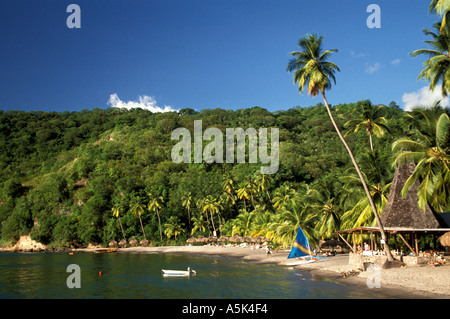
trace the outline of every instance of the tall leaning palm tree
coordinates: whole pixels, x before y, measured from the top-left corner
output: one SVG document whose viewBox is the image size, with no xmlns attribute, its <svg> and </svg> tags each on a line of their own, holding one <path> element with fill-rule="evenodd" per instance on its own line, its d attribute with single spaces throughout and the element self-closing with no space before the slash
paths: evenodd
<svg viewBox="0 0 450 319">
<path fill-rule="evenodd" d="M 299 44 L 301 51 L 294 51 L 289 54 L 294 57 L 289 62 L 287 69 L 290 72 L 294 72 L 294 83 L 298 83 L 298 88 L 302 95 L 306 85 L 307 87 L 307 94 L 314 97 L 321 94 L 331 121 L 335 129 L 346 149 L 357 172 L 369 201 L 371 205 L 372 210 L 377 221 L 384 244 L 384 250 L 389 261 L 393 261 L 394 259 L 387 244 L 387 240 L 385 232 L 369 190 L 359 167 L 354 157 L 352 152 L 345 139 L 342 135 L 335 121 L 325 95 L 325 91 L 331 89 L 332 82 L 336 83 L 335 73 L 340 71 L 337 65 L 327 60 L 331 54 L 338 51 L 337 49 L 327 50 L 323 50 L 322 41 L 324 36 L 311 35 L 309 34 L 305 37 L 300 39 Z"/>
<path fill-rule="evenodd" d="M 434 28 L 438 31 L 434 32 L 427 29 L 423 30 L 425 34 L 431 36 L 432 40 L 423 41 L 430 45 L 432 49 L 422 49 L 416 50 L 410 53 L 411 56 L 416 57 L 422 55 L 429 57 L 424 63 L 425 68 L 421 72 L 418 77 L 418 79 L 423 79 L 431 82 L 429 88 L 433 91 L 438 83 L 441 82 L 441 92 L 444 97 L 448 95 L 448 88 L 450 88 L 450 26 L 446 25 L 443 29 L 441 22 L 434 24 Z"/>
</svg>

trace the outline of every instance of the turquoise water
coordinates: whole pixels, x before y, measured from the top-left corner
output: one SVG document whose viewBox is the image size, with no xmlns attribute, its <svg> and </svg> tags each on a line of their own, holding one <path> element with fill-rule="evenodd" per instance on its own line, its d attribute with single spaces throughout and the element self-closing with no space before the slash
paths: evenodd
<svg viewBox="0 0 450 319">
<path fill-rule="evenodd" d="M 236 258 L 204 256 L 200 257 L 183 254 L 156 254 L 112 253 L 97 254 L 91 253 L 76 253 L 72 255 L 65 253 L 0 253 L 0 298 L 22 298 L 26 299 L 45 298 L 83 298 L 172 299 L 273 299 L 334 298 L 374 298 L 370 291 L 360 290 L 325 279 L 316 279 L 306 272 L 277 265 L 262 265 L 246 262 Z M 80 265 L 81 273 L 80 279 L 81 288 L 68 288 L 66 282 L 71 273 L 66 270 L 70 264 Z M 185 269 L 189 266 L 198 272 L 195 276 L 178 278 L 162 276 L 161 269 Z M 104 274 L 99 276 L 99 270 Z"/>
</svg>

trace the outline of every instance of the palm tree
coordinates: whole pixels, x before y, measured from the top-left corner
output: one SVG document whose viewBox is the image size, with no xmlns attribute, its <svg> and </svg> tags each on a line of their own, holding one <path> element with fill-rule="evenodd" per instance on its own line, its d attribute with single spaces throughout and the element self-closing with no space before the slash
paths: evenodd
<svg viewBox="0 0 450 319">
<path fill-rule="evenodd" d="M 143 215 L 144 209 L 140 203 L 140 197 L 135 197 L 134 200 L 135 201 L 132 205 L 130 210 L 134 216 L 138 216 L 140 221 L 141 227 L 144 237 L 144 239 L 146 239 L 146 235 L 144 229 L 141 217 L 142 213 Z"/>
<path fill-rule="evenodd" d="M 224 179 L 222 183 L 222 187 L 226 194 L 227 194 L 228 198 L 230 198 L 232 202 L 235 207 L 236 211 L 238 211 L 238 209 L 235 197 L 234 195 L 235 191 L 234 187 L 234 183 L 233 179 L 229 176 L 228 177 Z"/>
<path fill-rule="evenodd" d="M 416 139 L 404 138 L 396 141 L 393 145 L 393 151 L 400 151 L 394 160 L 394 165 L 398 165 L 410 162 L 414 162 L 416 166 L 413 173 L 407 180 L 402 191 L 402 196 L 404 196 L 419 177 L 421 182 L 418 188 L 419 207 L 425 210 L 426 206 L 428 202 L 438 211 L 444 212 L 444 207 L 448 208 L 450 205 L 449 199 L 450 195 L 450 118 L 446 113 L 442 113 L 437 120 L 433 121 L 432 116 L 432 111 L 418 110 L 414 112 L 424 117 L 422 123 L 424 129 L 415 130 Z M 430 128 L 434 131 L 434 135 L 430 135 Z"/>
<path fill-rule="evenodd" d="M 180 222 L 179 218 L 175 216 L 171 216 L 168 220 L 164 226 L 165 226 L 165 230 L 164 232 L 169 239 L 173 234 L 175 237 L 175 241 L 177 237 L 177 236 L 185 232 L 184 228 L 184 223 L 180 223 Z"/>
<path fill-rule="evenodd" d="M 202 213 L 205 213 L 205 210 L 206 212 L 206 217 L 207 225 L 209 233 L 210 236 L 210 224 L 208 215 L 207 211 L 204 208 L 206 206 L 207 202 L 206 198 L 201 198 L 197 200 L 196 206 L 200 209 Z"/>
<path fill-rule="evenodd" d="M 416 50 L 410 53 L 411 56 L 416 57 L 420 55 L 424 55 L 431 58 L 424 62 L 425 67 L 418 76 L 418 79 L 423 79 L 431 82 L 429 88 L 433 91 L 437 84 L 441 81 L 441 91 L 444 98 L 448 94 L 447 90 L 450 86 L 450 36 L 450 29 L 448 25 L 444 28 L 442 27 L 441 23 L 435 23 L 433 28 L 438 29 L 436 33 L 426 29 L 423 30 L 426 35 L 430 35 L 433 39 L 424 42 L 430 45 L 433 49 L 422 49 Z"/>
<path fill-rule="evenodd" d="M 120 213 L 120 207 L 118 206 L 113 206 L 111 210 L 113 214 L 113 217 L 115 217 L 119 219 L 119 221 L 120 225 L 124 240 L 126 240 L 124 232 L 122 222 L 121 224 Z"/>
<path fill-rule="evenodd" d="M 249 200 L 250 198 L 250 194 L 248 188 L 245 186 L 243 186 L 237 191 L 237 195 L 239 199 L 243 199 L 244 203 L 244 209 L 247 210 L 246 205 L 246 200 Z"/>
<path fill-rule="evenodd" d="M 159 213 L 159 209 L 161 209 L 162 205 L 164 202 L 164 200 L 162 196 L 154 196 L 151 194 L 149 194 L 150 201 L 149 201 L 148 205 L 148 209 L 151 211 L 156 212 L 158 219 L 159 225 L 160 237 L 161 243 L 162 241 L 162 232 L 161 221 Z"/>
<path fill-rule="evenodd" d="M 213 218 L 213 214 L 219 214 L 220 209 L 223 209 L 219 201 L 215 199 L 212 195 L 208 195 L 206 198 L 205 203 L 203 207 L 203 211 L 204 213 L 209 211 L 213 228 L 213 233 L 217 235 L 216 230 Z M 220 216 L 219 218 L 219 224 L 220 222 Z"/>
<path fill-rule="evenodd" d="M 347 136 L 350 132 L 357 133 L 361 129 L 365 129 L 369 137 L 370 147 L 372 152 L 374 151 L 372 137 L 374 135 L 379 138 L 384 136 L 385 131 L 390 131 L 386 125 L 387 121 L 381 114 L 384 108 L 383 104 L 378 106 L 379 107 L 374 106 L 369 100 L 363 101 L 362 110 L 362 114 L 358 118 L 350 120 L 344 124 L 345 127 L 349 127 L 351 129 L 344 135 Z"/>
<path fill-rule="evenodd" d="M 446 21 L 450 13 L 450 0 L 432 0 L 429 7 L 429 12 L 431 13 L 432 12 L 442 16 L 442 27 L 443 29 L 446 25 Z"/>
<path fill-rule="evenodd" d="M 204 221 L 203 216 L 201 213 L 198 213 L 198 214 L 192 217 L 192 223 L 193 227 L 191 230 L 191 235 L 198 231 L 204 233 L 206 230 L 205 224 L 207 227 L 207 223 Z"/>
<path fill-rule="evenodd" d="M 271 177 L 266 174 L 259 174 L 256 176 L 255 183 L 257 186 L 258 191 L 265 192 L 266 192 L 267 195 L 269 199 L 269 201 L 271 201 L 271 197 L 268 190 L 269 186 L 272 181 L 272 177 Z"/>
<path fill-rule="evenodd" d="M 285 207 L 290 203 L 292 199 L 296 198 L 296 192 L 293 188 L 292 190 L 288 185 L 282 185 L 282 186 L 275 190 L 275 195 L 272 200 L 273 206 L 276 209 L 281 209 Z"/>
<path fill-rule="evenodd" d="M 325 95 L 325 91 L 331 88 L 332 82 L 336 83 L 334 72 L 340 71 L 337 65 L 327 60 L 331 54 L 338 51 L 337 49 L 323 51 L 322 44 L 323 36 L 309 35 L 300 39 L 299 44 L 302 51 L 295 51 L 290 53 L 293 57 L 286 68 L 290 72 L 294 72 L 294 83 L 298 83 L 298 90 L 303 93 L 305 85 L 307 85 L 307 93 L 313 97 L 321 93 L 324 102 L 331 121 L 335 129 L 346 149 L 357 172 L 373 210 L 377 223 L 380 228 L 380 232 L 385 244 L 384 249 L 387 257 L 389 261 L 394 261 L 393 257 L 387 244 L 387 240 L 385 232 L 369 190 L 352 152 L 345 139 L 342 135 L 335 121 Z"/>
<path fill-rule="evenodd" d="M 237 234 L 240 234 L 245 237 L 249 234 L 252 220 L 254 216 L 253 212 L 248 212 L 244 210 L 241 210 L 240 214 L 233 220 L 232 235 L 233 236 Z"/>
<path fill-rule="evenodd" d="M 284 247 L 289 247 L 295 239 L 299 227 L 301 227 L 311 245 L 314 246 L 317 242 L 318 237 L 315 228 L 317 220 L 317 216 L 309 211 L 304 203 L 298 199 L 292 201 L 278 213 L 275 218 L 277 220 L 271 224 L 269 228 L 269 231 L 273 232 L 272 240 L 280 244 Z"/>
<path fill-rule="evenodd" d="M 186 208 L 188 213 L 188 218 L 189 224 L 190 226 L 190 222 L 191 218 L 190 215 L 190 211 L 192 200 L 191 192 L 189 192 L 181 198 L 182 202 L 182 206 Z"/>
<path fill-rule="evenodd" d="M 319 184 L 314 188 L 307 188 L 304 198 L 305 201 L 309 202 L 309 209 L 318 217 L 318 221 L 315 228 L 317 232 L 317 234 L 323 238 L 329 238 L 335 231 L 339 230 L 340 222 L 340 218 L 339 207 L 334 203 L 335 199 L 329 189 L 324 185 Z"/>
<path fill-rule="evenodd" d="M 371 206 L 366 196 L 361 196 L 359 201 L 349 210 L 344 213 L 341 218 L 342 223 L 341 228 L 345 229 L 358 227 L 366 225 L 374 226 L 376 222 Z M 379 212 L 383 211 L 388 199 L 389 191 L 391 183 L 385 184 L 381 182 L 373 184 L 369 184 L 371 195 Z M 358 188 L 354 191 L 357 181 L 359 184 L 359 178 L 353 175 L 344 177 L 348 181 L 343 188 L 352 194 L 352 196 L 357 196 Z"/>
</svg>

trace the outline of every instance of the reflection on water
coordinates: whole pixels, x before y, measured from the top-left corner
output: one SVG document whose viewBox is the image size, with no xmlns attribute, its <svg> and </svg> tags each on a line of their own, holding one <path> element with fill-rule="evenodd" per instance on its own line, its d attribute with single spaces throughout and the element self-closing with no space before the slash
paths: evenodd
<svg viewBox="0 0 450 319">
<path fill-rule="evenodd" d="M 316 298 L 373 298 L 374 296 L 365 291 L 358 291 L 337 283 L 325 280 L 314 280 L 308 273 L 275 265 L 260 265 L 244 262 L 236 258 L 216 257 L 200 257 L 185 255 L 114 253 L 97 254 L 89 253 L 76 253 L 72 256 L 65 253 L 0 253 L 0 298 L 156 298 L 188 299 L 207 298 L 251 299 Z M 81 270 L 81 289 L 69 289 L 66 284 L 67 277 L 72 274 L 65 271 L 70 264 L 78 264 Z M 176 278 L 162 276 L 161 269 L 185 269 L 189 266 L 197 271 L 196 276 Z"/>
</svg>

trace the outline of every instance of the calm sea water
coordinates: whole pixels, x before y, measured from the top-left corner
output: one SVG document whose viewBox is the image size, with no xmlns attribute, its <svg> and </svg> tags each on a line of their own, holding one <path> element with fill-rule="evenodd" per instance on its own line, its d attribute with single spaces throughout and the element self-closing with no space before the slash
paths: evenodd
<svg viewBox="0 0 450 319">
<path fill-rule="evenodd" d="M 65 253 L 0 253 L 0 298 L 41 298 L 135 298 L 206 299 L 213 298 L 242 299 L 343 298 L 377 298 L 369 291 L 356 289 L 324 278 L 316 279 L 306 272 L 277 265 L 262 265 L 245 262 L 236 258 L 202 256 L 198 257 L 184 254 L 154 254 L 110 253 L 101 254 L 87 253 L 76 253 L 72 255 Z M 81 288 L 68 289 L 65 281 L 72 274 L 66 270 L 69 264 L 78 264 L 81 270 Z M 196 276 L 177 278 L 162 277 L 161 269 L 185 269 L 189 266 L 197 271 Z M 104 273 L 99 277 L 99 270 Z"/>
</svg>

